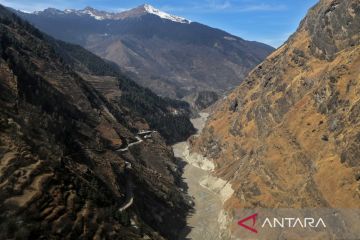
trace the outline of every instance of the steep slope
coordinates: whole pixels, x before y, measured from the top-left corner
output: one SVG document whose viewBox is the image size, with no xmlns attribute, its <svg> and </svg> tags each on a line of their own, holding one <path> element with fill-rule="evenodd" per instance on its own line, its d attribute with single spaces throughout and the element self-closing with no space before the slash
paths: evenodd
<svg viewBox="0 0 360 240">
<path fill-rule="evenodd" d="M 190 103 L 191 107 L 198 112 L 207 108 L 213 104 L 219 99 L 219 95 L 215 92 L 209 91 L 200 91 L 198 92 L 187 96 L 182 100 L 184 100 L 189 103 Z"/>
<path fill-rule="evenodd" d="M 31 14 L 17 12 L 20 16 L 26 19 L 43 31 L 56 38 L 83 46 L 94 53 L 119 65 L 123 71 L 142 85 L 148 87 L 160 95 L 181 98 L 186 95 L 202 90 L 209 90 L 219 92 L 230 89 L 238 85 L 247 73 L 251 69 L 273 51 L 273 48 L 261 43 L 246 41 L 223 31 L 162 12 L 148 5 L 143 5 L 129 11 L 118 13 L 103 13 L 91 8 L 87 8 L 83 10 L 68 10 L 62 11 L 53 9 L 49 9 Z"/>
<path fill-rule="evenodd" d="M 121 106 L 124 113 L 132 119 L 145 119 L 150 126 L 146 126 L 142 121 L 138 121 L 136 125 L 130 127 L 138 129 L 140 128 L 145 129 L 149 128 L 157 130 L 166 139 L 167 143 L 173 143 L 187 139 L 195 130 L 189 119 L 191 112 L 190 105 L 184 102 L 167 98 L 161 98 L 148 89 L 141 87 L 123 74 L 115 63 L 108 62 L 78 46 L 55 40 L 50 38 L 49 40 L 56 46 L 57 51 L 67 63 L 89 82 L 113 104 Z"/>
<path fill-rule="evenodd" d="M 79 74 L 58 54 L 59 46 L 52 46 L 53 42 L 37 30 L 0 6 L 0 210 L 0 239 L 173 239 L 184 225 L 186 213 L 190 208 L 185 195 L 179 191 L 180 177 L 172 151 L 165 143 L 164 139 L 156 132 L 147 133 L 147 139 L 135 131 L 140 121 L 144 126 L 149 124 L 139 116 L 134 119 L 120 102 L 111 102 L 109 96 L 104 96 L 92 86 L 84 74 Z M 118 79 L 113 84 L 130 84 Z M 147 95 L 145 91 L 140 97 L 156 98 Z M 90 66 L 86 63 L 77 62 L 83 66 Z M 159 106 L 154 112 L 161 111 Z M 128 93 L 123 89 L 122 94 Z M 90 78 L 96 76 L 89 74 Z"/>
<path fill-rule="evenodd" d="M 335 0 L 322 0 L 312 8 L 295 33 L 285 44 L 254 69 L 239 87 L 217 106 L 201 137 L 194 145 L 194 149 L 215 160 L 217 175 L 230 181 L 235 192 L 231 200 L 227 202 L 229 209 L 237 207 L 317 207 L 360 208 L 360 38 L 360 0 L 339 1 Z"/>
</svg>

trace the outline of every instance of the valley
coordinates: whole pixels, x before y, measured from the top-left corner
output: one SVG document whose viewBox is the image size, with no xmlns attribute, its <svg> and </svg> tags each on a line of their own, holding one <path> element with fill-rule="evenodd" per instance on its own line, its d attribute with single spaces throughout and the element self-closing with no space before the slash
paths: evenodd
<svg viewBox="0 0 360 240">
<path fill-rule="evenodd" d="M 52 239 L 113 240 L 219 240 L 244 239 L 247 232 L 251 239 L 307 239 L 359 239 L 360 209 L 360 0 L 319 0 L 307 13 L 294 33 L 276 49 L 264 43 L 244 39 L 220 29 L 165 12 L 166 5 L 158 9 L 148 4 L 118 10 L 101 4 L 103 11 L 88 6 L 80 10 L 48 8 L 30 12 L 0 5 L 0 239 L 13 240 Z M 283 209 L 296 213 L 326 215 L 325 222 L 330 228 L 295 231 L 292 226 L 283 230 L 269 227 L 271 235 L 258 225 L 267 213 L 277 215 Z M 214 11 L 222 11 L 223 24 L 233 16 L 252 16 L 251 21 L 241 23 L 243 27 L 268 12 L 274 21 L 286 11 L 300 13 L 293 7 L 301 3 L 275 8 L 271 5 L 231 7 L 236 1 L 229 1 L 224 6 L 206 5 L 204 9 L 190 8 L 201 16 L 216 15 Z M 266 32 L 261 23 L 256 30 Z M 336 210 L 346 210 L 347 218 Z"/>
<path fill-rule="evenodd" d="M 206 240 L 228 239 L 229 234 L 223 226 L 227 224 L 222 218 L 223 210 L 223 204 L 232 194 L 231 186 L 228 185 L 220 179 L 211 176 L 211 171 L 214 170 L 214 166 L 210 161 L 195 153 L 189 153 L 189 141 L 177 143 L 173 147 L 174 155 L 185 164 L 182 176 L 186 185 L 187 193 L 192 199 L 193 197 L 194 208 L 188 218 L 186 227 L 180 235 L 179 240 L 183 239 Z M 209 113 L 200 113 L 200 117 L 191 120 L 197 130 L 197 134 L 200 134 L 206 122 Z M 210 182 L 211 186 L 206 185 L 206 182 Z"/>
</svg>

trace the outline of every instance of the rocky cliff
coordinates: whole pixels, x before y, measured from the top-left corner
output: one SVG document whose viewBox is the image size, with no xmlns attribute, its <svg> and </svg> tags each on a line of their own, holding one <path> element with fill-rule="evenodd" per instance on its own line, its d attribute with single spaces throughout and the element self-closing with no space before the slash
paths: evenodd
<svg viewBox="0 0 360 240">
<path fill-rule="evenodd" d="M 321 207 L 360 208 L 360 41 L 360 0 L 339 1 L 335 0 L 322 0 L 311 9 L 296 31 L 287 42 L 253 70 L 239 87 L 218 104 L 201 137 L 193 146 L 195 150 L 200 151 L 215 161 L 217 175 L 230 181 L 235 192 L 231 200 L 227 202 L 229 209 L 237 207 Z"/>
<path fill-rule="evenodd" d="M 154 96 L 131 82 L 114 76 L 95 75 L 93 70 L 79 72 L 59 50 L 59 46 L 29 24 L 23 21 L 0 6 L 0 210 L 0 239 L 173 239 L 184 225 L 186 213 L 190 207 L 185 195 L 179 191 L 180 175 L 172 152 L 158 132 L 152 132 L 140 136 L 139 130 L 148 129 L 152 122 L 134 110 L 138 105 L 117 101 L 115 96 L 131 94 L 136 97 L 135 92 L 126 87 L 112 89 L 111 85 L 131 86 L 135 89 L 142 91 L 138 98 L 146 97 L 155 100 Z M 165 111 L 161 103 L 152 109 L 154 114 L 163 114 L 160 110 Z M 79 66 L 89 66 L 89 62 L 78 62 Z M 99 81 L 106 82 L 99 85 Z"/>
<path fill-rule="evenodd" d="M 213 104 L 220 98 L 218 94 L 216 92 L 208 91 L 200 91 L 198 92 L 187 96 L 182 100 L 184 100 L 189 103 L 192 108 L 198 112 L 199 112 L 207 108 Z"/>
</svg>

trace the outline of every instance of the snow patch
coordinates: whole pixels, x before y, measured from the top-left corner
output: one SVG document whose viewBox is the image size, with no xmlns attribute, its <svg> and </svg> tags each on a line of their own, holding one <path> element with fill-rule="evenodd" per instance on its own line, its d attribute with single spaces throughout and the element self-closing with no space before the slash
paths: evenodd
<svg viewBox="0 0 360 240">
<path fill-rule="evenodd" d="M 169 20 L 176 22 L 182 23 L 189 24 L 192 22 L 184 18 L 177 16 L 171 15 L 165 12 L 159 10 L 150 5 L 146 4 L 145 3 L 144 8 L 148 13 L 156 15 L 160 17 L 161 18 Z"/>
<path fill-rule="evenodd" d="M 33 12 L 25 10 L 20 9 L 19 11 L 23 13 L 29 14 L 33 13 Z"/>
<path fill-rule="evenodd" d="M 64 12 L 70 14 L 68 13 L 73 13 L 77 11 L 73 9 L 65 9 Z"/>
<path fill-rule="evenodd" d="M 229 36 L 224 36 L 224 39 L 231 41 L 236 41 L 237 39 L 233 37 Z"/>
<path fill-rule="evenodd" d="M 85 14 L 89 15 L 97 20 L 103 20 L 106 18 L 102 16 L 100 16 L 96 14 L 92 11 L 88 9 L 85 10 L 81 12 L 84 14 Z"/>
</svg>

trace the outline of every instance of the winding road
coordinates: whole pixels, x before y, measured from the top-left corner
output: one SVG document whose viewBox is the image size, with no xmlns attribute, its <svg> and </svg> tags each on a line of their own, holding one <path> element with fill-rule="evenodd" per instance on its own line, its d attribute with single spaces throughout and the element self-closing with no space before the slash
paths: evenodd
<svg viewBox="0 0 360 240">
<path fill-rule="evenodd" d="M 143 142 L 143 139 L 138 136 L 136 136 L 137 141 L 132 143 L 129 143 L 125 148 L 121 148 L 115 151 L 121 152 L 124 152 L 129 150 L 129 148 L 135 145 L 139 144 Z"/>
<path fill-rule="evenodd" d="M 131 163 L 127 162 L 124 163 L 126 163 L 125 172 L 127 180 L 126 183 L 126 197 L 124 202 L 122 205 L 118 210 L 118 211 L 122 212 L 129 208 L 133 203 L 134 199 L 133 188 L 133 184 L 131 174 L 129 174 L 129 170 L 133 169 L 132 168 Z"/>
<path fill-rule="evenodd" d="M 131 174 L 130 172 L 132 168 L 132 166 L 130 162 L 125 161 L 125 176 L 127 180 L 126 183 L 126 195 L 125 200 L 121 207 L 117 210 L 121 212 L 122 212 L 129 208 L 133 203 L 134 199 L 133 188 L 133 184 Z M 128 151 L 130 147 L 132 147 L 141 143 L 144 141 L 142 138 L 146 139 L 150 138 L 152 133 L 156 132 L 157 131 L 145 130 L 140 130 L 137 136 L 136 137 L 137 141 L 135 142 L 129 143 L 125 148 L 121 148 L 115 151 L 120 152 L 124 152 Z"/>
<path fill-rule="evenodd" d="M 217 240 L 221 239 L 219 235 L 220 233 L 220 226 L 218 219 L 220 213 L 222 209 L 222 204 L 221 197 L 216 193 L 200 185 L 200 183 L 203 179 L 209 176 L 209 172 L 191 164 L 189 160 L 192 156 L 184 156 L 188 153 L 186 150 L 189 146 L 187 141 L 174 144 L 173 147 L 175 157 L 180 158 L 187 162 L 185 166 L 183 175 L 184 181 L 188 186 L 188 194 L 194 198 L 194 213 L 187 218 L 187 227 L 183 230 L 178 239 L 179 240 L 189 239 L 196 240 Z M 133 192 L 133 185 L 130 172 L 132 168 L 131 163 L 126 162 L 125 174 L 127 174 L 126 193 L 126 199 L 118 211 L 122 212 L 129 208 L 133 203 L 134 199 Z M 153 131 L 140 131 L 136 137 L 137 141 L 129 144 L 125 147 L 117 150 L 119 152 L 126 152 L 131 147 L 141 143 L 150 136 Z M 191 120 L 194 126 L 197 130 L 197 134 L 199 134 L 203 128 L 209 114 L 204 113 L 200 113 L 200 117 Z"/>
<path fill-rule="evenodd" d="M 158 131 L 148 130 L 140 130 L 136 137 L 137 141 L 135 142 L 130 143 L 124 148 L 117 149 L 116 151 L 120 152 L 124 152 L 129 150 L 129 148 L 135 145 L 137 145 L 143 142 L 142 136 L 145 140 L 146 139 L 151 137 L 151 134 L 156 132 Z"/>
</svg>

